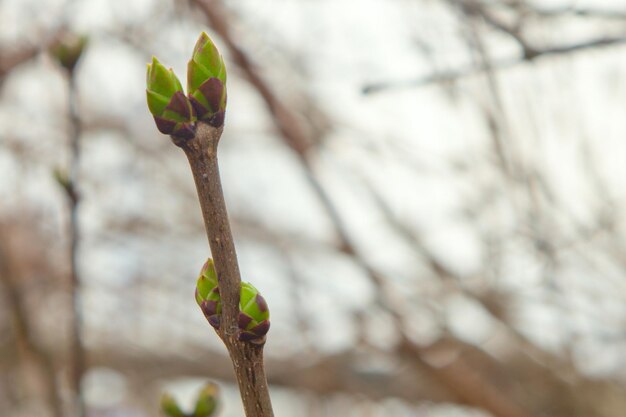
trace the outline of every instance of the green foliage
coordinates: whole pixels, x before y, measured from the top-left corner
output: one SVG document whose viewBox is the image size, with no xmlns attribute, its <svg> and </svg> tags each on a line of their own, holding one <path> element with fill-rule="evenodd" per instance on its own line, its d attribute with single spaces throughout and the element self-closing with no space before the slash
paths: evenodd
<svg viewBox="0 0 626 417">
<path fill-rule="evenodd" d="M 216 47 L 207 34 L 203 32 L 200 36 L 194 48 L 192 59 L 188 62 L 187 77 L 188 94 L 196 112 L 199 120 L 204 120 L 213 125 L 218 126 L 222 124 L 226 105 L 226 71 L 224 62 Z"/>
</svg>

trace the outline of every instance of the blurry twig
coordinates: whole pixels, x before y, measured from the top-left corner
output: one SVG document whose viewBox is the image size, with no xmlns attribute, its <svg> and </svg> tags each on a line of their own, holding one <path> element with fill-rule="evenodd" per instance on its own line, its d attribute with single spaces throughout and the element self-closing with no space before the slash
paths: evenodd
<svg viewBox="0 0 626 417">
<path fill-rule="evenodd" d="M 68 227 L 69 245 L 70 287 L 73 304 L 71 322 L 70 350 L 72 362 L 70 383 L 75 395 L 74 402 L 75 412 L 78 417 L 86 417 L 86 408 L 82 392 L 81 382 L 85 369 L 85 351 L 83 343 L 83 317 L 81 297 L 81 286 L 82 280 L 79 272 L 78 259 L 78 253 L 81 238 L 79 220 L 79 214 L 80 194 L 78 190 L 81 150 L 80 142 L 82 131 L 82 127 L 78 109 L 77 84 L 75 73 L 76 65 L 82 54 L 86 43 L 86 38 L 65 31 L 55 44 L 51 45 L 50 52 L 67 74 L 68 90 L 68 120 L 69 150 L 70 160 L 67 174 L 57 170 L 55 174 L 58 182 L 67 197 L 69 222 Z"/>
<path fill-rule="evenodd" d="M 418 370 L 424 369 L 432 374 L 433 378 L 445 385 L 455 387 L 454 391 L 459 397 L 460 402 L 465 402 L 487 410 L 495 416 L 530 417 L 534 414 L 528 413 L 524 408 L 511 401 L 501 390 L 498 386 L 486 380 L 482 374 L 469 364 L 463 355 L 463 351 L 455 347 L 446 352 L 439 352 L 438 355 L 443 355 L 444 359 L 438 358 L 434 360 L 428 358 L 428 354 L 414 344 L 404 342 L 400 348 L 400 352 L 415 358 L 427 358 L 414 364 Z"/>
<path fill-rule="evenodd" d="M 520 27 L 506 24 L 490 11 L 486 5 L 476 0 L 449 0 L 452 4 L 460 7 L 470 18 L 474 16 L 482 18 L 486 23 L 516 40 L 522 49 L 522 57 L 498 60 L 493 62 L 490 70 L 499 70 L 532 61 L 537 58 L 558 55 L 564 55 L 595 48 L 621 44 L 626 42 L 626 35 L 601 37 L 571 44 L 541 48 L 531 46 L 521 33 Z M 480 73 L 487 69 L 482 66 L 471 66 L 463 68 L 441 72 L 411 80 L 397 81 L 385 81 L 367 84 L 362 88 L 363 94 L 370 94 L 392 89 L 417 87 L 434 83 L 450 82 Z M 561 16 L 565 14 L 572 14 L 585 17 L 591 16 L 596 17 L 626 19 L 626 12 L 568 8 L 560 10 L 545 10 L 534 8 L 530 8 L 532 12 L 540 16 L 548 17 Z M 523 8 L 528 8 L 526 3 Z"/>
<path fill-rule="evenodd" d="M 413 79 L 392 81 L 381 81 L 364 85 L 362 89 L 363 94 L 371 94 L 389 90 L 419 87 L 435 83 L 451 82 L 474 75 L 482 73 L 484 68 L 473 65 L 447 71 L 445 71 Z M 578 43 L 535 49 L 532 61 L 542 57 L 566 55 L 569 54 L 597 48 L 620 45 L 626 43 L 626 35 L 619 36 L 610 36 L 593 39 Z M 524 57 L 522 58 L 513 58 L 494 60 L 492 64 L 492 70 L 501 70 L 526 63 L 530 60 Z"/>
<path fill-rule="evenodd" d="M 298 392 L 309 392 L 321 396 L 337 393 L 352 394 L 376 400 L 380 400 L 390 397 L 399 398 L 411 403 L 422 401 L 429 401 L 441 403 L 454 401 L 455 397 L 446 389 L 431 381 L 429 375 L 422 372 L 416 372 L 411 366 L 400 366 L 391 370 L 365 376 L 358 366 L 364 357 L 352 350 L 320 356 L 312 354 L 268 358 L 267 362 L 268 376 L 274 385 Z M 141 384 L 158 379 L 174 378 L 183 375 L 202 378 L 210 377 L 236 384 L 228 356 L 220 350 L 207 350 L 205 346 L 186 355 L 156 355 L 145 352 L 136 352 L 98 346 L 89 355 L 90 366 L 104 366 L 124 371 Z M 209 361 L 203 359 L 210 356 L 213 360 Z"/>
<path fill-rule="evenodd" d="M 41 48 L 34 46 L 26 47 L 16 52 L 9 54 L 4 51 L 0 51 L 0 82 L 3 81 L 4 77 L 15 67 L 31 59 L 36 56 L 39 52 Z"/>
<path fill-rule="evenodd" d="M 452 5 L 458 5 L 469 18 L 476 16 L 481 18 L 488 24 L 498 30 L 508 35 L 518 42 L 522 49 L 523 53 L 523 58 L 526 60 L 531 60 L 537 56 L 537 50 L 533 47 L 530 46 L 522 34 L 520 26 L 511 26 L 502 21 L 481 3 L 475 0 L 451 0 Z"/>
<path fill-rule="evenodd" d="M 56 30 L 41 37 L 43 39 L 33 45 L 26 45 L 16 48 L 11 53 L 6 50 L 0 50 L 0 86 L 7 75 L 16 67 L 36 57 L 40 52 L 44 51 L 52 44 L 57 41 L 60 31 L 58 28 Z"/>
<path fill-rule="evenodd" d="M 85 364 L 83 340 L 83 317 L 81 300 L 82 280 L 79 273 L 78 260 L 78 252 L 81 238 L 78 214 L 80 199 L 79 194 L 76 190 L 80 167 L 80 139 L 81 133 L 80 120 L 78 115 L 76 81 L 75 77 L 70 75 L 70 102 L 69 106 L 71 131 L 70 136 L 71 167 L 69 176 L 71 187 L 67 193 L 70 219 L 69 226 L 70 250 L 70 270 L 73 305 L 72 351 L 73 355 L 73 367 L 72 384 L 75 391 L 79 417 L 85 416 L 86 412 L 84 400 L 82 393 L 81 382 L 85 369 Z"/>
<path fill-rule="evenodd" d="M 28 312 L 23 300 L 22 293 L 16 284 L 17 276 L 16 268 L 13 267 L 8 249 L 5 241 L 4 236 L 0 235 L 0 285 L 2 285 L 6 305 L 8 306 L 14 320 L 16 336 L 20 348 L 22 348 L 27 360 L 32 359 L 38 366 L 47 401 L 53 417 L 63 417 L 60 395 L 57 382 L 55 376 L 55 372 L 52 360 L 49 356 L 39 345 L 33 337 L 31 328 L 28 318 Z"/>
<path fill-rule="evenodd" d="M 476 292 L 463 285 L 460 277 L 451 269 L 439 260 L 432 254 L 418 234 L 403 225 L 392 212 L 389 206 L 380 195 L 368 182 L 364 180 L 364 186 L 368 188 L 370 195 L 390 227 L 425 261 L 438 279 L 450 288 L 476 302 L 486 309 L 494 320 L 500 324 L 514 341 L 517 348 L 531 358 L 545 366 L 549 365 L 558 372 L 565 367 L 569 368 L 568 364 L 558 360 L 554 355 L 550 354 L 539 347 L 520 332 L 509 322 L 509 316 L 507 312 L 507 295 L 492 292 L 486 296 Z"/>
<path fill-rule="evenodd" d="M 498 166 L 504 175 L 506 180 L 511 181 L 514 177 L 516 173 L 516 168 L 511 151 L 505 145 L 506 142 L 503 137 L 503 133 L 508 135 L 510 131 L 506 118 L 504 102 L 501 97 L 500 89 L 493 68 L 493 63 L 486 49 L 483 41 L 471 18 L 468 21 L 470 44 L 472 49 L 476 50 L 478 57 L 479 65 L 484 72 L 486 78 L 489 94 L 493 104 L 491 111 L 485 111 L 489 124 L 494 152 L 497 156 Z M 471 17 L 471 14 L 476 12 L 461 4 L 460 8 L 463 14 Z M 521 35 L 517 34 L 515 36 L 526 51 L 525 42 L 522 40 Z"/>
<path fill-rule="evenodd" d="M 530 223 L 529 227 L 534 245 L 540 256 L 544 257 L 548 265 L 554 266 L 556 262 L 556 257 L 545 235 L 553 232 L 548 229 L 546 211 L 541 209 L 538 192 L 543 191 L 550 195 L 547 184 L 543 183 L 544 187 L 538 187 L 540 176 L 524 165 L 513 148 L 514 138 L 508 121 L 505 103 L 502 97 L 501 89 L 488 52 L 484 44 L 483 37 L 477 27 L 474 15 L 478 14 L 486 19 L 488 23 L 500 30 L 513 35 L 523 48 L 525 59 L 530 60 L 534 58 L 536 51 L 528 47 L 519 30 L 507 29 L 506 25 L 500 23 L 485 10 L 478 6 L 473 8 L 461 3 L 460 9 L 470 32 L 470 47 L 476 50 L 487 81 L 488 91 L 493 104 L 493 111 L 485 110 L 485 115 L 488 121 L 495 150 L 500 162 L 498 167 L 508 182 L 507 192 L 511 190 L 519 183 L 523 186 L 527 196 L 528 206 L 525 210 L 513 204 L 518 216 L 523 219 L 536 219 Z M 540 220 L 544 220 L 541 227 L 534 227 Z M 477 3 L 469 0 L 465 0 L 473 5 Z M 504 149 L 504 143 L 508 143 L 508 148 Z"/>
<path fill-rule="evenodd" d="M 586 18 L 592 18 L 622 20 L 626 19 L 626 10 L 617 10 L 594 8 L 587 8 L 571 6 L 556 8 L 543 8 L 525 2 L 523 8 L 536 15 L 541 17 L 552 18 L 558 18 L 572 16 Z"/>
</svg>

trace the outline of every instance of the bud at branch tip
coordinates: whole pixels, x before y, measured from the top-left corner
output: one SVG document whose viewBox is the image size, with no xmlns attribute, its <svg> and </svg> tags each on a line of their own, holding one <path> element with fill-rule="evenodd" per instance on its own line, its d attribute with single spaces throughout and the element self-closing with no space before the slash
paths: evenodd
<svg viewBox="0 0 626 417">
<path fill-rule="evenodd" d="M 222 57 L 214 44 L 207 34 L 203 32 L 198 39 L 187 67 L 187 96 L 180 82 L 172 69 L 168 69 L 158 61 L 155 56 L 147 66 L 147 86 L 146 91 L 148 108 L 153 116 L 158 130 L 175 138 L 190 139 L 194 137 L 197 122 L 201 121 L 216 127 L 222 126 L 224 122 L 226 103 L 226 68 Z"/>
</svg>

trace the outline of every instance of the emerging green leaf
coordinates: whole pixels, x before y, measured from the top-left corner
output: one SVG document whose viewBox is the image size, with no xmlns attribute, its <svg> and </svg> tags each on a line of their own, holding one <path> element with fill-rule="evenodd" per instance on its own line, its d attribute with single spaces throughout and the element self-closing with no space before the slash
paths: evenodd
<svg viewBox="0 0 626 417">
<path fill-rule="evenodd" d="M 226 71 L 223 59 L 216 47 L 207 34 L 203 32 L 200 36 L 194 48 L 192 59 L 188 62 L 187 82 L 189 98 L 196 112 L 198 118 L 216 127 L 223 125 L 226 105 Z"/>
<path fill-rule="evenodd" d="M 219 328 L 221 312 L 222 308 L 218 285 L 217 276 L 214 265 L 213 260 L 209 258 L 203 267 L 197 280 L 195 296 L 197 304 L 199 305 L 205 317 L 214 328 Z"/>
<path fill-rule="evenodd" d="M 240 331 L 239 340 L 249 341 L 257 343 L 263 343 L 270 326 L 269 317 L 269 310 L 266 302 L 257 289 L 252 284 L 245 282 L 241 282 L 239 324 Z"/>
<path fill-rule="evenodd" d="M 162 133 L 185 139 L 193 138 L 195 132 L 195 123 L 196 118 L 194 110 L 189 100 L 185 95 L 181 84 L 172 69 L 168 69 L 159 62 L 156 57 L 153 57 L 152 62 L 147 65 L 147 87 L 146 91 L 148 107 L 154 118 L 158 129 Z"/>
<path fill-rule="evenodd" d="M 239 339 L 243 341 L 249 341 L 253 343 L 263 343 L 270 326 L 268 305 L 257 289 L 251 283 L 241 282 L 238 324 L 240 330 Z M 196 302 L 211 325 L 215 328 L 219 328 L 222 309 L 217 276 L 213 260 L 209 258 L 203 267 L 198 278 L 195 293 Z"/>
<path fill-rule="evenodd" d="M 209 417 L 213 415 L 217 410 L 219 402 L 219 389 L 217 385 L 212 383 L 208 383 L 203 387 L 198 396 L 196 403 L 194 412 L 192 417 Z"/>
</svg>

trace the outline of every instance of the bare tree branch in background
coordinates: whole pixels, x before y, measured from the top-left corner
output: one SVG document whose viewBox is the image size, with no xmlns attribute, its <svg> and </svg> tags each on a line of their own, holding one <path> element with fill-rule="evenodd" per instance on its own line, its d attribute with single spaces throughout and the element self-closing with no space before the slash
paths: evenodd
<svg viewBox="0 0 626 417">
<path fill-rule="evenodd" d="M 7 74 L 11 72 L 15 67 L 31 59 L 39 53 L 40 49 L 39 47 L 31 47 L 29 48 L 25 48 L 19 52 L 9 53 L 5 51 L 0 51 L 0 82 L 2 82 Z"/>
<path fill-rule="evenodd" d="M 467 15 L 470 20 L 475 17 L 480 17 L 489 25 L 498 30 L 508 35 L 516 41 L 520 46 L 522 50 L 524 60 L 532 60 L 537 56 L 538 52 L 535 48 L 529 45 L 522 33 L 522 27 L 518 26 L 511 26 L 503 22 L 494 14 L 482 4 L 478 1 L 474 0 L 450 0 L 450 2 L 453 6 L 457 6 Z"/>
<path fill-rule="evenodd" d="M 387 90 L 422 87 L 430 84 L 452 82 L 481 73 L 483 69 L 471 66 L 449 71 L 445 71 L 410 80 L 390 81 L 370 83 L 363 86 L 363 94 L 372 94 Z M 579 43 L 556 46 L 549 48 L 535 50 L 535 55 L 533 61 L 539 58 L 560 55 L 565 55 L 604 47 L 619 46 L 626 43 L 626 36 L 607 36 Z M 526 59 L 513 58 L 511 59 L 499 59 L 494 61 L 493 66 L 493 70 L 502 70 L 527 63 Z"/>
<path fill-rule="evenodd" d="M 586 8 L 573 5 L 564 7 L 552 8 L 543 8 L 525 1 L 523 4 L 515 5 L 511 6 L 523 12 L 527 12 L 541 17 L 552 18 L 562 18 L 572 16 L 582 18 L 594 18 L 606 20 L 621 20 L 626 19 L 626 10 L 591 8 Z"/>
<path fill-rule="evenodd" d="M 65 72 L 67 77 L 68 99 L 67 113 L 68 117 L 69 137 L 68 145 L 70 158 L 69 167 L 66 173 L 60 170 L 55 173 L 57 181 L 65 193 L 68 206 L 69 265 L 70 285 L 73 306 L 71 319 L 72 323 L 71 342 L 70 350 L 72 361 L 70 380 L 74 395 L 74 406 L 77 417 L 85 417 L 87 412 L 82 387 L 82 379 L 85 372 L 85 352 L 83 339 L 82 282 L 78 263 L 81 237 L 79 219 L 80 192 L 79 187 L 82 127 L 78 108 L 77 95 L 76 67 L 86 44 L 86 39 L 72 33 L 64 33 L 52 47 L 51 52 Z"/>
<path fill-rule="evenodd" d="M 31 326 L 28 311 L 23 299 L 23 291 L 18 284 L 20 280 L 17 270 L 12 264 L 15 254 L 9 250 L 10 245 L 7 239 L 7 232 L 4 227 L 0 227 L 0 281 L 4 295 L 4 301 L 9 308 L 13 320 L 16 337 L 21 360 L 24 362 L 23 369 L 28 369 L 28 362 L 34 362 L 38 369 L 38 378 L 44 388 L 46 400 L 53 417 L 63 417 L 59 388 L 56 379 L 53 363 L 47 352 L 40 346 L 33 336 L 33 330 Z"/>
<path fill-rule="evenodd" d="M 470 18 L 479 17 L 490 27 L 509 36 L 518 43 L 522 51 L 521 57 L 501 58 L 492 60 L 490 69 L 494 71 L 502 70 L 527 63 L 533 62 L 539 58 L 567 55 L 579 52 L 613 46 L 619 46 L 626 43 L 626 34 L 610 35 L 590 38 L 579 42 L 540 47 L 536 45 L 531 45 L 523 34 L 521 26 L 512 26 L 502 21 L 491 9 L 496 7 L 476 0 L 448 0 L 452 5 L 460 7 Z M 484 72 L 484 67 L 474 65 L 440 72 L 414 79 L 372 82 L 363 86 L 363 94 L 372 94 L 387 90 L 419 87 L 435 83 L 443 83 L 452 82 Z M 524 4 L 516 9 L 520 15 L 518 22 L 523 22 L 524 13 L 533 13 L 542 18 L 566 16 L 572 14 L 584 17 L 590 16 L 620 20 L 626 19 L 626 13 L 615 11 L 597 11 L 571 8 L 543 11 Z"/>
<path fill-rule="evenodd" d="M 22 64 L 27 62 L 37 56 L 41 52 L 46 51 L 50 45 L 52 45 L 58 41 L 58 38 L 61 33 L 61 29 L 56 29 L 50 33 L 44 35 L 41 40 L 33 45 L 22 45 L 11 50 L 6 49 L 0 50 L 0 86 L 1 86 L 6 76 L 15 68 Z"/>
</svg>

